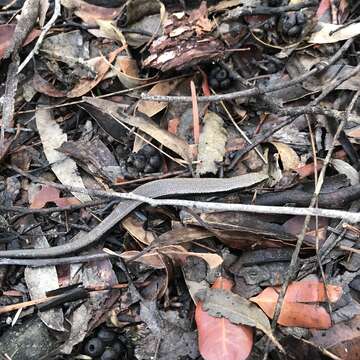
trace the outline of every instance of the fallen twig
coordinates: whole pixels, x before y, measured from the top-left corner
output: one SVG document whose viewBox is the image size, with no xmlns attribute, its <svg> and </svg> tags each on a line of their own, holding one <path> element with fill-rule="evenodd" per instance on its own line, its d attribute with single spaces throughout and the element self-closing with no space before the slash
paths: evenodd
<svg viewBox="0 0 360 360">
<path fill-rule="evenodd" d="M 34 47 L 30 52 L 23 62 L 19 65 L 18 72 L 19 74 L 32 58 L 35 54 L 37 54 L 40 47 L 45 37 L 45 36 L 55 22 L 59 15 L 60 15 L 61 9 L 61 5 L 60 0 L 55 0 L 54 6 L 54 10 L 53 14 L 51 18 L 45 25 L 43 28 L 41 33 L 36 42 Z"/>
</svg>

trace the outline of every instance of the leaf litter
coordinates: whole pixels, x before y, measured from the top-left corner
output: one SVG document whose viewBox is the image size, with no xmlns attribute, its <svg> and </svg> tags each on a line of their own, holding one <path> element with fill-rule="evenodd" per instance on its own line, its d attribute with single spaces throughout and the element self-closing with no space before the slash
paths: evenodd
<svg viewBox="0 0 360 360">
<path fill-rule="evenodd" d="M 221 1 L 79 0 L 7 0 L 0 4 L 0 162 L 0 357 L 18 359 L 56 358 L 191 359 L 220 360 L 302 358 L 357 359 L 360 345 L 359 329 L 360 256 L 357 241 L 360 231 L 355 219 L 359 219 L 359 83 L 359 5 L 353 0 L 242 0 Z M 126 200 L 110 196 L 112 192 L 128 195 Z M 233 204 L 241 204 L 246 212 L 234 211 Z M 216 205 L 217 211 L 208 211 L 209 204 Z M 155 207 L 152 197 L 159 197 Z"/>
</svg>

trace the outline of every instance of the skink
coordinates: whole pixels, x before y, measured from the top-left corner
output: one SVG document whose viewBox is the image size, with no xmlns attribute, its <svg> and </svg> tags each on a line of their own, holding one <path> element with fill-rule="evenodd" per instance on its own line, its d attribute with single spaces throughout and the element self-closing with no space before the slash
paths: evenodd
<svg viewBox="0 0 360 360">
<path fill-rule="evenodd" d="M 158 180 L 150 182 L 140 186 L 133 191 L 134 194 L 141 195 L 149 198 L 153 198 L 192 194 L 201 194 L 225 192 L 251 186 L 264 180 L 268 177 L 264 174 L 247 174 L 230 178 L 178 178 Z M 92 245 L 97 241 L 108 231 L 137 207 L 142 203 L 140 201 L 126 200 L 122 202 L 100 223 L 96 227 L 79 239 L 65 244 L 48 248 L 25 249 L 0 251 L 0 258 L 40 258 L 61 257 L 79 251 Z"/>
</svg>

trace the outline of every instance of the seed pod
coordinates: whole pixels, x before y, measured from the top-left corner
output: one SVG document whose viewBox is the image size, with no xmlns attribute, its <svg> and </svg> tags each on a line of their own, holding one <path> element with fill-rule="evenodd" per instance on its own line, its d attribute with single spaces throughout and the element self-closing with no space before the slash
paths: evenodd
<svg viewBox="0 0 360 360">
<path fill-rule="evenodd" d="M 110 348 L 105 350 L 100 359 L 101 360 L 115 360 L 119 359 L 119 358 L 118 354 L 112 349 Z"/>
<path fill-rule="evenodd" d="M 92 357 L 97 357 L 104 353 L 104 345 L 101 339 L 95 337 L 90 339 L 85 343 L 84 350 L 85 354 Z"/>
<path fill-rule="evenodd" d="M 162 164 L 162 159 L 160 155 L 158 154 L 157 154 L 153 156 L 149 159 L 149 164 L 155 171 L 160 169 L 160 168 Z"/>
<path fill-rule="evenodd" d="M 98 333 L 97 337 L 102 340 L 102 341 L 105 345 L 109 345 L 114 342 L 116 338 L 116 334 L 112 331 L 109 329 L 105 328 L 101 328 Z"/>
<path fill-rule="evenodd" d="M 117 355 L 119 355 L 126 351 L 126 350 L 122 342 L 121 341 L 117 341 L 113 344 L 112 349 L 112 350 L 116 352 Z"/>
</svg>

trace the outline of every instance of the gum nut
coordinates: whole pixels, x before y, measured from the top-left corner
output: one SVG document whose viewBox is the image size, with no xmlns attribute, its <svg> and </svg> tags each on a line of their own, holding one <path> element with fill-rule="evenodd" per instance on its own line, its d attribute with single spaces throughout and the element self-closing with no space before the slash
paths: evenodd
<svg viewBox="0 0 360 360">
<path fill-rule="evenodd" d="M 282 26 L 283 30 L 287 33 L 292 27 L 296 25 L 296 17 L 292 16 L 285 16 L 287 17 L 283 18 Z"/>
<path fill-rule="evenodd" d="M 297 15 L 297 24 L 299 24 L 300 25 L 305 23 L 306 22 L 306 18 L 304 14 L 302 12 L 298 12 Z"/>
<path fill-rule="evenodd" d="M 159 169 L 161 165 L 162 161 L 160 160 L 162 160 L 160 156 L 160 155 L 157 154 L 157 155 L 152 156 L 149 161 L 149 165 L 155 169 Z"/>
<path fill-rule="evenodd" d="M 219 66 L 217 66 L 213 68 L 210 72 L 210 77 L 215 77 L 216 75 L 221 69 Z"/>
<path fill-rule="evenodd" d="M 221 81 L 220 86 L 222 89 L 226 89 L 230 86 L 231 82 L 229 79 L 224 79 L 226 80 Z"/>
<path fill-rule="evenodd" d="M 124 347 L 124 346 L 121 341 L 116 341 L 113 345 L 112 347 L 113 351 L 114 351 L 119 355 L 126 350 Z"/>
<path fill-rule="evenodd" d="M 216 79 L 220 81 L 226 79 L 228 76 L 228 74 L 226 70 L 224 69 L 222 69 L 217 73 L 216 78 Z"/>
<path fill-rule="evenodd" d="M 84 351 L 86 355 L 93 357 L 97 357 L 101 355 L 104 351 L 104 345 L 102 341 L 98 338 L 91 338 L 91 339 L 87 341 L 84 347 Z"/>
<path fill-rule="evenodd" d="M 157 149 L 152 146 L 153 145 L 147 144 L 145 145 L 140 149 L 139 153 L 143 154 L 147 156 L 157 153 Z"/>
<path fill-rule="evenodd" d="M 143 170 L 146 164 L 146 159 L 145 155 L 139 154 L 138 153 L 133 161 L 134 168 L 135 167 L 139 170 Z"/>
<path fill-rule="evenodd" d="M 288 31 L 288 36 L 291 37 L 297 36 L 301 33 L 302 29 L 302 27 L 298 25 L 297 25 L 293 27 Z"/>
<path fill-rule="evenodd" d="M 115 341 L 116 337 L 116 334 L 112 331 L 111 330 L 106 328 L 103 328 L 99 330 L 97 337 L 100 339 L 101 339 L 104 344 L 108 345 Z"/>
<path fill-rule="evenodd" d="M 155 172 L 155 171 L 151 165 L 149 164 L 147 164 L 144 170 L 144 173 L 148 173 L 147 174 Z"/>
<path fill-rule="evenodd" d="M 100 359 L 101 360 L 115 360 L 119 359 L 118 354 L 112 349 L 106 349 L 102 355 Z"/>
<path fill-rule="evenodd" d="M 212 79 L 211 77 L 209 82 L 211 87 L 213 88 L 217 88 L 219 87 L 219 83 L 217 79 L 213 78 Z"/>
</svg>

